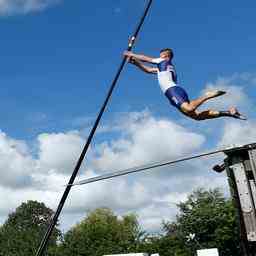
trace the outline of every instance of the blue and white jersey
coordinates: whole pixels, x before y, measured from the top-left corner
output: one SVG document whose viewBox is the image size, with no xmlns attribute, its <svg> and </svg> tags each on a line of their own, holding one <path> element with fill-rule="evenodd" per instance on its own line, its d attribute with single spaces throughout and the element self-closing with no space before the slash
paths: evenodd
<svg viewBox="0 0 256 256">
<path fill-rule="evenodd" d="M 177 76 L 174 65 L 172 64 L 171 60 L 167 60 L 162 58 L 156 58 L 152 60 L 152 63 L 157 64 L 158 70 L 158 80 L 161 88 L 164 93 L 171 87 L 176 86 L 177 84 Z"/>
</svg>

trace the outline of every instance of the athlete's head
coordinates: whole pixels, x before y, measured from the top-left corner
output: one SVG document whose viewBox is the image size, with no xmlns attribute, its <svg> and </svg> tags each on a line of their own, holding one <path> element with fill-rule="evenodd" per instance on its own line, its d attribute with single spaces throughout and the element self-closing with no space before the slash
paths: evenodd
<svg viewBox="0 0 256 256">
<path fill-rule="evenodd" d="M 163 58 L 168 58 L 172 59 L 174 57 L 173 50 L 169 48 L 164 48 L 166 49 L 162 49 L 160 52 L 160 57 Z"/>
</svg>

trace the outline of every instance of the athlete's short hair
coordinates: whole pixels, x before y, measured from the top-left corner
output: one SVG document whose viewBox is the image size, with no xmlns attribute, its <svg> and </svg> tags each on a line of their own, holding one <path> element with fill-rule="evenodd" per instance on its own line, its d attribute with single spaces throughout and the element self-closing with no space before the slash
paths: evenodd
<svg viewBox="0 0 256 256">
<path fill-rule="evenodd" d="M 160 52 L 161 53 L 166 51 L 169 52 L 171 60 L 174 56 L 174 54 L 172 49 L 168 48 L 163 48 L 165 49 L 161 49 Z"/>
</svg>

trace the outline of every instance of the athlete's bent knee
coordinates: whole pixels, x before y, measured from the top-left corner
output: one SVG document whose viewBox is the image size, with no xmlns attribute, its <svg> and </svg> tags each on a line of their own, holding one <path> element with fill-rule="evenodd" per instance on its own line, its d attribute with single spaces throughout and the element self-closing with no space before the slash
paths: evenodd
<svg viewBox="0 0 256 256">
<path fill-rule="evenodd" d="M 201 112 L 195 111 L 194 114 L 194 119 L 198 121 L 206 120 L 207 118 L 205 114 L 203 113 L 205 112 Z"/>
<path fill-rule="evenodd" d="M 189 114 L 192 113 L 190 114 L 194 113 L 195 110 L 194 107 L 189 104 L 190 103 L 184 102 L 181 106 L 181 108 L 185 113 Z"/>
<path fill-rule="evenodd" d="M 192 119 L 197 121 L 201 121 L 205 119 L 201 116 L 201 115 L 194 111 L 188 112 L 182 111 L 186 116 L 191 118 Z"/>
<path fill-rule="evenodd" d="M 190 116 L 193 120 L 200 121 L 204 120 L 204 118 L 201 118 L 203 117 L 197 114 L 194 115 L 190 115 Z"/>
<path fill-rule="evenodd" d="M 193 119 L 197 121 L 202 121 L 206 119 L 201 115 L 199 114 L 196 114 Z"/>
</svg>

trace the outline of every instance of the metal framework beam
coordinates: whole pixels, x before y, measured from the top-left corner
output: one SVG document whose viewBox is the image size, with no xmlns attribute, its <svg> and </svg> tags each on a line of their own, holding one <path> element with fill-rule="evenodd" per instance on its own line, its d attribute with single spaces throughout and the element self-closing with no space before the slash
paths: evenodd
<svg viewBox="0 0 256 256">
<path fill-rule="evenodd" d="M 227 157 L 224 161 L 229 183 L 230 189 L 234 204 L 237 210 L 237 214 L 239 225 L 240 230 L 240 234 L 241 248 L 243 252 L 243 256 L 256 256 L 256 188 L 256 144 L 251 144 L 244 148 L 237 148 L 233 150 L 229 151 L 225 151 Z"/>
<path fill-rule="evenodd" d="M 200 158 L 221 153 L 226 153 L 233 152 L 239 150 L 246 150 L 255 147 L 256 149 L 256 143 L 254 144 L 250 144 L 234 146 L 224 148 L 213 151 L 208 152 L 186 157 L 173 160 L 168 160 L 160 162 L 150 163 L 145 165 L 134 167 L 127 169 L 108 173 L 94 177 L 82 180 L 72 184 L 67 184 L 67 186 L 72 186 L 83 185 L 113 178 L 117 177 L 131 174 L 153 169 L 160 167 L 176 164 L 181 162 L 188 161 L 193 159 Z"/>
</svg>

